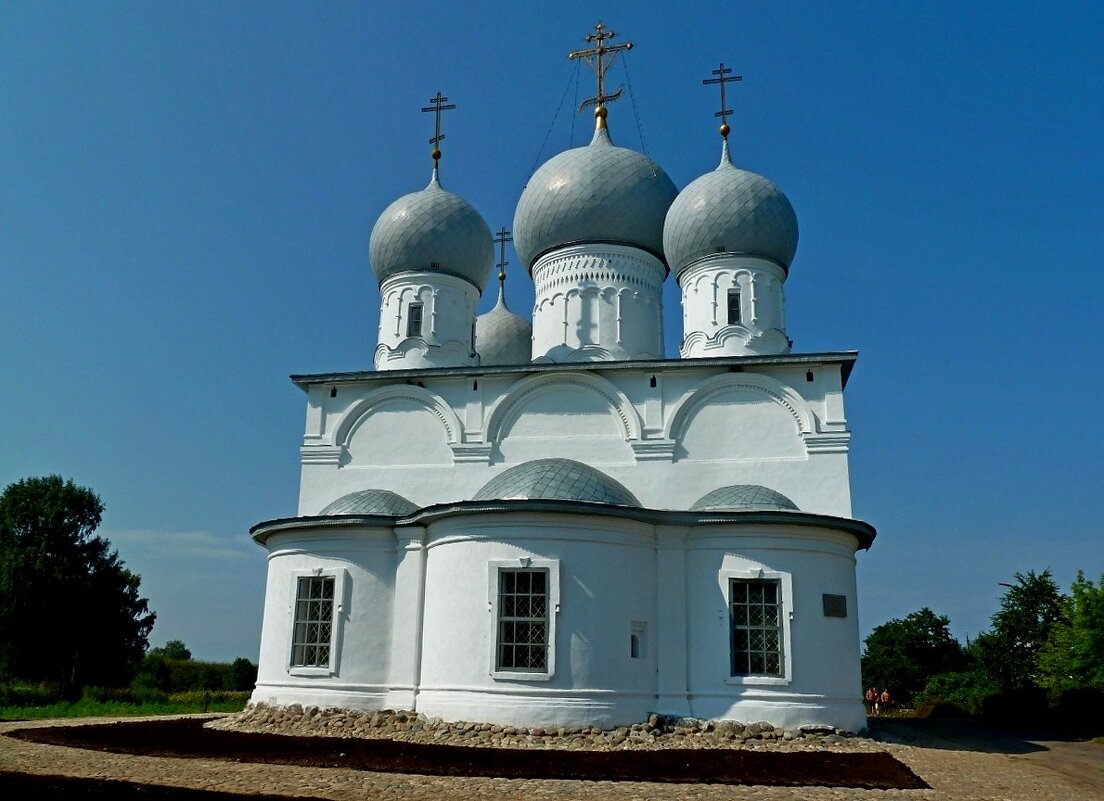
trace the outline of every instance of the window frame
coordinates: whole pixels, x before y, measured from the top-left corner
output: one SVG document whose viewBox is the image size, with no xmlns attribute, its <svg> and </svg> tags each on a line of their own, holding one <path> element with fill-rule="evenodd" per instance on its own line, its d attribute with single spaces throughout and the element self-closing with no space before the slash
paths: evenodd
<svg viewBox="0 0 1104 801">
<path fill-rule="evenodd" d="M 347 571 L 343 568 L 317 568 L 309 570 L 290 571 L 288 617 L 289 621 L 286 656 L 286 670 L 289 675 L 309 677 L 329 677 L 339 674 L 343 626 L 346 606 L 345 597 L 347 582 Z M 299 591 L 300 580 L 310 578 L 332 579 L 334 583 L 333 606 L 331 625 L 329 664 L 324 666 L 293 665 L 295 639 L 296 613 Z"/>
<path fill-rule="evenodd" d="M 733 685 L 747 685 L 776 686 L 792 684 L 793 654 L 791 639 L 794 615 L 792 576 L 788 573 L 757 568 L 719 570 L 718 583 L 725 602 L 725 612 L 723 616 L 727 639 L 727 646 L 724 651 L 725 661 L 724 667 L 725 683 Z M 781 605 L 781 642 L 782 674 L 759 674 L 733 675 L 734 659 L 734 627 L 732 619 L 732 601 L 731 588 L 733 580 L 746 581 L 758 580 L 777 581 L 779 585 L 779 601 Z"/>
<path fill-rule="evenodd" d="M 406 334 L 407 338 L 414 337 L 422 337 L 424 324 L 424 302 L 420 300 L 409 302 L 407 307 Z M 414 309 L 418 309 L 417 320 L 417 331 L 413 330 L 415 321 L 414 316 Z"/>
<path fill-rule="evenodd" d="M 742 300 L 742 291 L 740 287 L 735 286 L 728 288 L 726 298 L 727 303 L 726 308 L 726 325 L 743 325 Z M 733 321 L 734 298 L 735 302 L 736 319 Z"/>
<path fill-rule="evenodd" d="M 560 607 L 559 561 L 522 557 L 509 560 L 492 560 L 488 562 L 489 660 L 488 674 L 495 680 L 522 681 L 548 681 L 554 677 L 556 662 L 556 624 Z M 544 671 L 509 668 L 499 669 L 498 658 L 500 611 L 500 576 L 503 570 L 520 571 L 542 571 L 546 572 L 547 612 L 547 638 L 546 665 Z"/>
</svg>

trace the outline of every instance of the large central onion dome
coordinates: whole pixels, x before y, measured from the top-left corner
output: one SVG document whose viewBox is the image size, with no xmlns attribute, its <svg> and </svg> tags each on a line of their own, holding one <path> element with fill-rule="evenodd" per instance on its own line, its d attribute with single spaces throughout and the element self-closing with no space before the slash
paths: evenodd
<svg viewBox="0 0 1104 801">
<path fill-rule="evenodd" d="M 647 156 L 612 144 L 601 118 L 590 145 L 564 151 L 541 166 L 530 179 L 517 206 L 513 226 L 515 248 L 523 263 L 531 270 L 535 261 L 546 252 L 566 245 L 595 242 L 629 245 L 644 249 L 663 261 L 663 224 L 666 213 L 677 193 L 675 186 L 660 166 Z"/>
<path fill-rule="evenodd" d="M 373 227 L 370 241 L 369 256 L 372 269 L 380 283 L 392 275 L 405 272 L 427 272 L 453 275 L 472 283 L 481 293 L 489 276 L 493 260 L 493 242 L 489 227 L 475 208 L 461 197 L 442 188 L 435 168 L 429 185 L 423 190 L 402 196 L 385 209 Z"/>
<path fill-rule="evenodd" d="M 783 192 L 768 179 L 755 173 L 735 167 L 730 160 L 726 139 L 718 168 L 694 180 L 680 193 L 667 212 L 663 238 L 664 250 L 670 267 L 678 276 L 687 266 L 703 257 L 720 252 L 761 257 L 772 260 L 788 271 L 796 251 L 798 236 L 797 218 L 792 206 Z"/>
</svg>

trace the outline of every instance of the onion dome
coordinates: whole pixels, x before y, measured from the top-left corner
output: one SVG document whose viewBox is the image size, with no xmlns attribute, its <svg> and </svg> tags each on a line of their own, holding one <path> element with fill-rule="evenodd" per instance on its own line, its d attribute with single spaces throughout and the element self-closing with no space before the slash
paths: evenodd
<svg viewBox="0 0 1104 801">
<path fill-rule="evenodd" d="M 511 500 L 518 499 L 583 501 L 623 506 L 640 507 L 640 503 L 631 492 L 618 482 L 592 467 L 576 461 L 559 458 L 552 458 L 532 461 L 511 467 L 493 478 L 474 496 L 472 500 Z"/>
<path fill-rule="evenodd" d="M 419 510 L 417 506 L 402 496 L 390 491 L 378 489 L 365 489 L 342 496 L 325 507 L 318 515 L 337 515 L 341 514 L 372 515 L 395 517 L 405 517 Z"/>
<path fill-rule="evenodd" d="M 727 139 L 723 143 L 722 157 L 718 168 L 694 180 L 680 193 L 667 212 L 663 235 L 663 244 L 668 263 L 677 276 L 691 263 L 703 257 L 720 252 L 761 257 L 775 261 L 787 271 L 795 254 L 798 238 L 797 218 L 792 206 L 783 192 L 770 180 L 755 173 L 735 167 L 730 161 Z"/>
<path fill-rule="evenodd" d="M 435 273 L 452 275 L 470 282 L 481 292 L 487 281 L 493 260 L 493 245 L 489 228 L 480 214 L 463 198 L 442 188 L 436 166 L 429 185 L 423 190 L 405 195 L 392 203 L 379 217 L 371 233 L 369 256 L 372 268 L 380 284 L 391 275 L 406 272 Z"/>
<path fill-rule="evenodd" d="M 500 283 L 498 300 L 495 306 L 488 312 L 477 317 L 475 325 L 475 345 L 482 366 L 525 364 L 530 362 L 532 357 L 532 325 L 530 321 L 509 311 L 504 299 L 504 290 Z"/>
<path fill-rule="evenodd" d="M 517 206 L 514 221 L 514 244 L 519 257 L 530 270 L 538 257 L 551 250 L 567 245 L 590 242 L 602 242 L 634 246 L 646 250 L 663 260 L 663 220 L 677 192 L 671 180 L 658 164 L 643 154 L 613 145 L 601 116 L 592 141 L 588 146 L 570 149 L 555 156 L 539 168 L 530 179 Z"/>
<path fill-rule="evenodd" d="M 789 498 L 778 492 L 759 485 L 733 485 L 719 488 L 707 493 L 690 507 L 690 511 L 713 511 L 717 512 L 767 510 L 799 511 L 798 507 Z"/>
</svg>

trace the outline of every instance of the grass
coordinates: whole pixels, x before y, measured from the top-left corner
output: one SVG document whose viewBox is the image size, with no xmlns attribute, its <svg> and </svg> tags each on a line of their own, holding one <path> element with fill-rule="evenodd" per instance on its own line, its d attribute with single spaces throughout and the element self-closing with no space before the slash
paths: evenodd
<svg viewBox="0 0 1104 801">
<path fill-rule="evenodd" d="M 250 697 L 250 692 L 211 692 L 209 698 L 202 692 L 193 692 L 169 695 L 165 700 L 138 702 L 114 700 L 97 700 L 85 697 L 73 702 L 61 701 L 49 704 L 32 706 L 26 705 L 0 706 L 0 720 L 22 720 L 79 717 L 120 717 L 211 712 L 240 712 Z"/>
</svg>

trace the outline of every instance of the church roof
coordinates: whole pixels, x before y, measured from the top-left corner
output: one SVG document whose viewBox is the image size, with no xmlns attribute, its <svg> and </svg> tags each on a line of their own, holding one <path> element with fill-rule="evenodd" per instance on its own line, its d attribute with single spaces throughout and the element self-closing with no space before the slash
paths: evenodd
<svg viewBox="0 0 1104 801">
<path fill-rule="evenodd" d="M 393 383 L 397 380 L 415 381 L 419 379 L 521 374 L 593 372 L 601 374 L 623 371 L 654 371 L 658 372 L 697 371 L 712 367 L 728 368 L 732 371 L 751 370 L 774 366 L 796 366 L 805 369 L 829 365 L 838 365 L 841 372 L 842 384 L 845 388 L 858 356 L 857 351 L 712 357 L 689 359 L 664 359 L 609 362 L 533 363 L 514 365 L 482 366 L 465 366 L 377 371 L 373 370 L 290 375 L 291 381 L 305 391 L 312 385 L 329 384 Z"/>
<path fill-rule="evenodd" d="M 621 506 L 641 507 L 639 501 L 620 483 L 594 468 L 576 461 L 558 458 L 531 461 L 509 468 L 493 478 L 473 497 L 473 501 L 527 499 L 584 501 Z"/>
<path fill-rule="evenodd" d="M 788 510 L 799 511 L 798 507 L 786 496 L 778 492 L 759 485 L 748 485 L 744 484 L 720 487 L 704 495 L 690 507 L 690 511 L 732 511 L 755 510 Z"/>
<path fill-rule="evenodd" d="M 387 490 L 377 489 L 366 489 L 343 495 L 325 507 L 318 515 L 333 515 L 346 514 L 403 517 L 415 513 L 419 507 L 399 494 Z"/>
<path fill-rule="evenodd" d="M 587 242 L 605 242 L 637 246 L 663 260 L 663 220 L 677 192 L 672 181 L 657 163 L 643 154 L 611 144 L 606 126 L 599 125 L 589 145 L 564 151 L 543 164 L 531 177 L 519 201 L 514 218 L 514 245 L 519 257 L 529 270 L 540 255 L 556 247 Z"/>
<path fill-rule="evenodd" d="M 797 217 L 787 197 L 772 181 L 758 174 L 734 166 L 730 160 L 726 139 L 718 167 L 694 180 L 679 194 L 667 212 L 663 234 L 663 244 L 668 263 L 677 276 L 688 266 L 703 257 L 720 252 L 763 257 L 772 260 L 788 270 L 796 251 L 798 239 Z"/>
<path fill-rule="evenodd" d="M 430 182 L 425 189 L 402 196 L 385 209 L 373 227 L 370 240 L 369 256 L 372 269 L 380 283 L 390 276 L 405 272 L 432 272 L 452 275 L 471 282 L 481 292 L 486 283 L 493 261 L 493 242 L 489 228 L 480 213 L 462 197 L 441 188 L 436 167 Z"/>
</svg>

